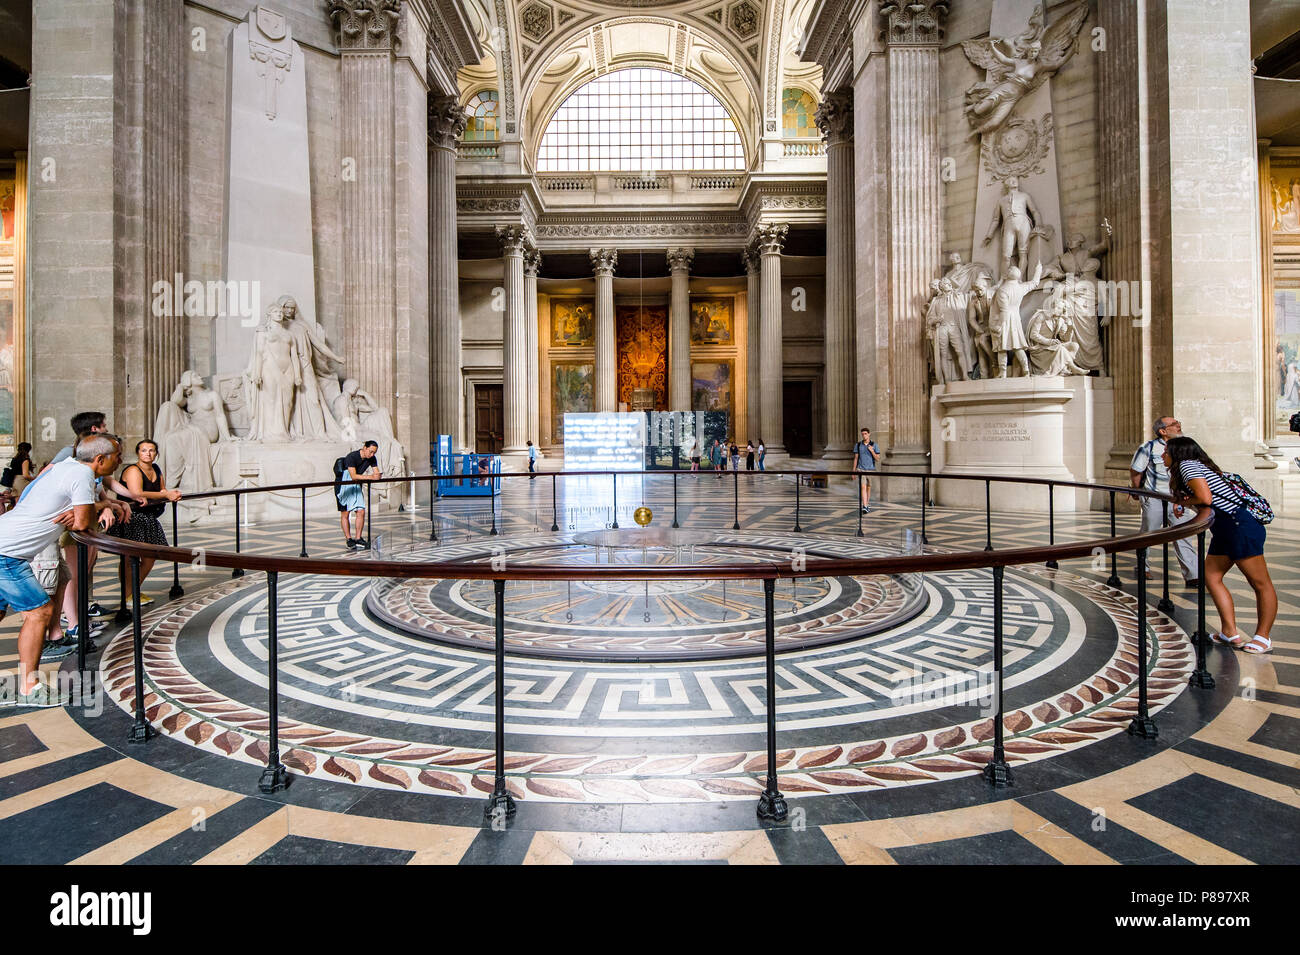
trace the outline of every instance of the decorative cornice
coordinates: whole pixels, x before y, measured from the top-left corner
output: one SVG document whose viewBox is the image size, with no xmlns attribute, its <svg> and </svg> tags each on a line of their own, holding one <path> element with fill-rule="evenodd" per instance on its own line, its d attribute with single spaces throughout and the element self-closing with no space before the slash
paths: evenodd
<svg viewBox="0 0 1300 955">
<path fill-rule="evenodd" d="M 761 255 L 779 255 L 786 240 L 789 228 L 787 224 L 779 223 L 772 223 L 759 226 L 756 236 L 756 244 Z"/>
<path fill-rule="evenodd" d="M 689 271 L 693 263 L 694 255 L 694 250 L 689 248 L 669 249 L 666 254 L 667 263 L 670 271 Z"/>
<path fill-rule="evenodd" d="M 826 206 L 825 194 L 809 196 L 774 195 L 762 196 L 759 205 L 762 210 L 824 210 Z"/>
<path fill-rule="evenodd" d="M 594 272 L 597 276 L 607 275 L 612 276 L 617 264 L 618 254 L 617 250 L 592 248 L 589 252 L 589 256 Z"/>
<path fill-rule="evenodd" d="M 447 95 L 457 95 L 456 73 L 463 67 L 478 64 L 483 58 L 484 50 L 462 7 L 460 0 L 427 0 L 430 13 L 426 48 L 427 70 L 431 87 Z"/>
<path fill-rule="evenodd" d="M 464 109 L 460 106 L 457 98 L 453 96 L 429 96 L 428 101 L 428 134 L 431 142 L 437 147 L 455 149 L 457 142 L 464 133 L 467 125 L 467 117 Z"/>
<path fill-rule="evenodd" d="M 457 198 L 457 210 L 461 213 L 522 213 L 522 202 L 519 197 L 511 198 Z"/>
<path fill-rule="evenodd" d="M 580 239 L 584 238 L 617 239 L 714 237 L 724 238 L 737 237 L 743 238 L 749 232 L 745 222 L 713 219 L 705 222 L 645 223 L 628 222 L 606 223 L 560 223 L 538 224 L 537 233 L 538 239 Z"/>
<path fill-rule="evenodd" d="M 527 227 L 520 225 L 511 225 L 507 226 L 498 226 L 495 231 L 497 237 L 501 245 L 503 255 L 508 256 L 516 255 L 525 256 L 527 252 L 534 248 L 531 235 Z"/>
<path fill-rule="evenodd" d="M 337 45 L 341 51 L 373 51 L 394 50 L 400 47 L 399 25 L 401 18 L 401 0 L 325 0 L 326 11 L 335 29 Z"/>
<path fill-rule="evenodd" d="M 827 94 L 823 101 L 817 108 L 815 115 L 815 122 L 823 134 L 828 147 L 846 143 L 852 139 L 853 129 L 853 115 L 852 110 L 853 100 L 851 91 L 843 90 Z"/>
<path fill-rule="evenodd" d="M 950 4 L 949 0 L 889 0 L 880 6 L 880 13 L 886 20 L 884 39 L 887 45 L 938 45 L 943 38 L 942 18 L 947 15 Z"/>
</svg>

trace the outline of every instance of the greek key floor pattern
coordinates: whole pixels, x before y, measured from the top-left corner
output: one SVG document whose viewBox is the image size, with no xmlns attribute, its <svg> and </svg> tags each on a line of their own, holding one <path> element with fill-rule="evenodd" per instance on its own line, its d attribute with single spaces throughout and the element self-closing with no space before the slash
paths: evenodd
<svg viewBox="0 0 1300 955">
<path fill-rule="evenodd" d="M 147 583 L 145 707 L 160 736 L 139 747 L 125 743 L 133 699 L 130 642 L 118 635 L 93 660 L 106 690 L 95 705 L 0 710 L 0 824 L 4 861 L 186 863 L 306 861 L 563 863 L 583 861 L 1217 863 L 1293 861 L 1300 846 L 1300 524 L 1284 515 L 1269 527 L 1268 557 L 1282 604 L 1272 655 L 1257 658 L 1211 648 L 1212 690 L 1187 687 L 1196 605 L 1173 563 L 1169 613 L 1159 612 L 1161 556 L 1149 585 L 1150 683 L 1159 738 L 1144 741 L 1125 734 L 1137 661 L 1133 559 L 1118 560 L 1122 590 L 1109 589 L 1104 558 L 1008 572 L 1005 739 L 1016 785 L 994 791 L 978 775 L 989 754 L 989 573 L 925 575 L 924 606 L 914 618 L 829 645 L 790 650 L 779 657 L 779 769 L 792 817 L 780 826 L 760 826 L 753 811 L 765 764 L 761 662 L 754 659 L 584 661 L 512 654 L 507 663 L 507 774 L 520 808 L 507 827 L 495 829 L 481 815 L 493 772 L 490 668 L 483 650 L 392 625 L 374 612 L 364 578 L 282 578 L 280 600 L 281 734 L 293 784 L 270 797 L 256 790 L 266 740 L 266 590 L 260 574 L 234 580 L 197 562 L 176 571 L 186 595 L 168 602 L 172 568 L 160 565 Z M 386 556 L 441 549 L 536 546 L 565 533 L 630 521 L 642 502 L 668 521 L 674 504 L 666 482 L 620 481 L 617 511 L 591 488 L 555 494 L 544 477 L 496 503 L 460 501 L 373 518 L 372 537 Z M 677 517 L 682 526 L 710 529 L 789 544 L 794 532 L 794 487 L 771 478 L 734 496 L 724 482 L 677 487 Z M 807 540 L 900 549 L 920 532 L 917 505 L 884 503 L 861 517 L 845 493 L 801 488 L 798 521 Z M 1006 547 L 1047 541 L 1047 519 L 1034 515 L 983 514 L 931 508 L 925 526 L 931 547 Z M 524 588 L 511 606 L 521 630 L 567 634 L 555 594 Z M 832 583 L 789 598 L 791 631 L 813 630 L 840 611 Z M 242 550 L 296 555 L 303 543 L 297 525 L 240 528 Z M 421 623 L 437 611 L 484 618 L 484 593 L 448 589 L 423 595 Z M 310 521 L 304 545 L 312 555 L 365 560 L 342 549 L 336 525 Z M 181 526 L 181 546 L 228 550 L 233 527 Z M 1107 515 L 1060 515 L 1056 540 L 1105 533 Z M 49 834 L 46 858 L 18 859 L 19 837 L 36 825 Z M 739 584 L 722 605 L 741 622 L 753 613 L 754 595 Z M 95 594 L 106 607 L 117 590 L 113 567 L 101 557 Z M 0 662 L 15 667 L 15 619 L 0 624 Z M 1250 807 L 1225 828 L 1217 812 L 1227 799 Z M 1232 587 L 1248 624 L 1252 601 L 1240 578 Z M 654 615 L 643 641 L 663 636 Z M 70 825 L 89 811 L 102 825 Z"/>
</svg>

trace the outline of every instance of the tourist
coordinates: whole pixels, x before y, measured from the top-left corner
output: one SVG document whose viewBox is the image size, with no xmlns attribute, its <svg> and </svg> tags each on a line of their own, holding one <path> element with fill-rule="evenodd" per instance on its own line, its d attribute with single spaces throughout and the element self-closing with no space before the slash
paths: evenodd
<svg viewBox="0 0 1300 955">
<path fill-rule="evenodd" d="M 720 444 L 719 439 L 715 438 L 712 445 L 709 449 L 709 461 L 716 474 L 718 480 L 722 480 L 722 470 L 725 466 L 725 448 Z"/>
<path fill-rule="evenodd" d="M 765 467 L 764 463 L 765 459 L 766 451 L 765 445 L 761 436 L 758 440 L 757 451 L 757 465 L 759 471 L 765 471 Z"/>
<path fill-rule="evenodd" d="M 753 441 L 749 440 L 746 447 L 746 471 L 755 471 L 755 449 Z"/>
<path fill-rule="evenodd" d="M 21 491 L 33 478 L 30 454 L 33 446 L 27 442 L 22 442 L 17 446 L 16 451 L 9 464 L 0 475 L 0 486 L 11 491 Z"/>
<path fill-rule="evenodd" d="M 120 441 L 113 435 L 101 433 L 79 441 L 73 457 L 43 471 L 14 510 L 0 516 L 0 618 L 11 609 L 22 612 L 23 619 L 18 641 L 19 673 L 17 705 L 58 706 L 58 699 L 39 680 L 39 656 L 55 605 L 35 578 L 30 562 L 66 529 L 82 531 L 92 528 L 98 512 L 115 511 L 114 502 L 97 500 L 95 481 L 113 474 L 121 460 Z M 111 525 L 114 518 L 112 513 L 105 520 Z"/>
<path fill-rule="evenodd" d="M 169 543 L 159 519 L 165 511 L 168 502 L 175 503 L 181 499 L 181 491 L 174 489 L 168 489 L 161 469 L 157 466 L 158 448 L 154 441 L 146 439 L 136 443 L 137 461 L 122 471 L 121 480 L 136 497 L 132 503 L 130 520 L 116 523 L 108 533 L 126 540 L 166 547 Z M 147 578 L 155 562 L 153 558 L 142 557 L 140 561 L 140 583 Z M 125 564 L 118 570 L 122 578 L 123 592 L 126 592 Z M 145 500 L 145 504 L 137 503 L 141 498 Z"/>
<path fill-rule="evenodd" d="M 369 548 L 371 543 L 363 536 L 366 511 L 364 494 L 358 481 L 377 480 L 381 475 L 374 460 L 378 449 L 377 441 L 367 440 L 359 450 L 351 452 L 342 459 L 341 485 L 336 493 L 341 510 L 340 521 L 348 549 Z M 351 516 L 352 528 L 348 527 Z"/>
<path fill-rule="evenodd" d="M 700 448 L 697 436 L 693 435 L 688 438 L 688 443 L 686 447 L 686 452 L 690 461 L 690 470 L 693 472 L 698 472 L 700 463 Z"/>
<path fill-rule="evenodd" d="M 1255 654 L 1268 653 L 1271 649 L 1270 631 L 1277 613 L 1278 601 L 1263 554 L 1266 532 L 1247 506 L 1241 494 L 1200 446 L 1188 436 L 1168 438 L 1163 458 L 1169 474 L 1171 495 L 1180 503 L 1213 507 L 1215 514 L 1204 570 L 1205 583 L 1219 612 L 1221 627 L 1210 639 Z M 1238 632 L 1233 599 L 1224 582 L 1224 575 L 1235 565 L 1240 569 L 1255 593 L 1257 608 L 1257 624 L 1254 637 L 1250 640 Z"/>
<path fill-rule="evenodd" d="M 731 467 L 732 472 L 739 472 L 739 449 L 733 438 L 729 448 Z"/>
<path fill-rule="evenodd" d="M 855 459 L 854 471 L 859 474 L 866 474 L 877 470 L 880 454 L 879 449 L 875 442 L 871 440 L 869 428 L 863 427 L 860 432 L 860 440 L 855 443 L 854 450 Z M 871 490 L 870 477 L 858 477 L 860 492 L 860 504 L 862 512 L 869 513 L 871 509 L 869 505 Z"/>
<path fill-rule="evenodd" d="M 1162 462 L 1167 439 L 1182 435 L 1180 422 L 1170 416 L 1163 416 L 1155 421 L 1153 428 L 1154 437 L 1139 447 L 1130 464 L 1130 482 L 1132 487 L 1167 495 L 1169 491 L 1169 473 Z M 1157 497 L 1134 497 L 1140 500 L 1142 510 L 1141 531 L 1147 533 L 1167 525 L 1175 526 L 1192 519 L 1195 511 L 1181 505 L 1168 505 Z M 1174 542 L 1174 550 L 1187 588 L 1194 588 L 1198 585 L 1197 558 L 1194 537 L 1187 537 Z M 1153 574 L 1148 568 L 1147 579 L 1153 578 Z"/>
<path fill-rule="evenodd" d="M 537 456 L 537 448 L 531 440 L 527 440 L 528 458 L 528 469 L 530 476 L 530 480 L 536 479 L 535 466 Z"/>
</svg>

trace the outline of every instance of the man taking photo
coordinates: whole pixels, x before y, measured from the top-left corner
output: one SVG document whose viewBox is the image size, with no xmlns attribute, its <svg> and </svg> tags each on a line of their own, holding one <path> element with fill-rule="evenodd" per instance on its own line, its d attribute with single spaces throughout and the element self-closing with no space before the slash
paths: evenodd
<svg viewBox="0 0 1300 955">
<path fill-rule="evenodd" d="M 880 452 L 875 442 L 871 440 L 869 428 L 863 427 L 860 432 L 860 439 L 854 446 L 855 461 L 854 466 L 854 471 L 861 475 L 876 471 L 878 467 Z M 869 502 L 871 491 L 871 485 L 869 477 L 861 476 L 858 479 L 860 491 L 860 503 L 862 512 L 870 512 Z"/>
</svg>

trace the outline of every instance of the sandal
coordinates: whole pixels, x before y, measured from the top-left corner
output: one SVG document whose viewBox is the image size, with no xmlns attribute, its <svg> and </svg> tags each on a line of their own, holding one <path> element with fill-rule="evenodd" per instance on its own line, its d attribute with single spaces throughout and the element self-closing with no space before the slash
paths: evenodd
<svg viewBox="0 0 1300 955">
<path fill-rule="evenodd" d="M 1240 647 L 1243 652 L 1254 654 L 1265 654 L 1271 652 L 1271 640 L 1266 637 L 1256 635 L 1252 640 Z"/>
<path fill-rule="evenodd" d="M 1238 634 L 1234 638 L 1229 638 L 1220 632 L 1211 632 L 1210 639 L 1212 643 L 1230 646 L 1236 649 L 1242 648 L 1247 642 L 1244 635 Z"/>
</svg>

